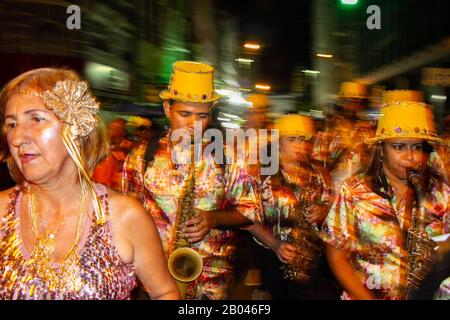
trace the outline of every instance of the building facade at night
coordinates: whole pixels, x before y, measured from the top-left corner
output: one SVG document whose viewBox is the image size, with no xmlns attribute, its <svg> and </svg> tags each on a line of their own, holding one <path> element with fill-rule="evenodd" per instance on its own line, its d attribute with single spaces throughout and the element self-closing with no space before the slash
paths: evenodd
<svg viewBox="0 0 450 320">
<path fill-rule="evenodd" d="M 341 81 L 359 81 L 374 87 L 378 93 L 382 90 L 404 89 L 421 90 L 425 93 L 426 101 L 433 105 L 439 128 L 443 127 L 443 119 L 450 113 L 449 100 L 449 83 L 448 79 L 450 63 L 450 29 L 447 17 L 450 7 L 450 2 L 434 0 L 426 2 L 415 0 L 384 1 L 386 0 L 372 1 L 360 0 L 354 6 L 343 5 L 341 1 L 333 1 L 320 0 L 314 2 L 314 17 L 313 28 L 314 40 L 313 49 L 314 68 L 321 72 L 314 89 L 314 104 L 321 106 L 334 101 Z M 369 29 L 366 24 L 370 15 L 367 11 L 368 5 L 376 5 L 380 8 L 381 18 L 381 29 Z M 329 53 L 333 55 L 333 59 L 326 59 L 315 56 L 318 53 Z"/>
</svg>

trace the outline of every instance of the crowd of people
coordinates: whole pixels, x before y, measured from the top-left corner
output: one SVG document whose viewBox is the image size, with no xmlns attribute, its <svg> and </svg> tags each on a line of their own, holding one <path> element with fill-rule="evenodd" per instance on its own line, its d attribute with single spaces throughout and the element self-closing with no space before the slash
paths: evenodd
<svg viewBox="0 0 450 320">
<path fill-rule="evenodd" d="M 135 116 L 128 122 L 134 127 L 135 139 L 127 139 L 125 119 L 115 119 L 105 127 L 99 115 L 100 105 L 85 82 L 74 71 L 54 68 L 35 69 L 21 74 L 6 85 L 0 95 L 2 135 L 1 154 L 16 185 L 0 193 L 0 299 L 130 299 L 137 291 L 153 299 L 227 299 L 236 280 L 235 259 L 243 232 L 253 241 L 249 264 L 262 272 L 257 282 L 276 300 L 365 299 L 399 300 L 421 298 L 450 299 L 450 276 L 447 266 L 450 228 L 449 133 L 439 135 L 434 124 L 432 108 L 418 91 L 396 90 L 385 92 L 378 122 L 362 116 L 368 107 L 367 88 L 363 84 L 348 82 L 342 84 L 334 110 L 328 113 L 322 125 L 307 114 L 282 114 L 272 123 L 267 115 L 270 104 L 269 96 L 259 94 L 249 95 L 245 129 L 256 129 L 256 139 L 245 143 L 245 158 L 238 161 L 226 161 L 235 144 L 207 154 L 209 140 L 203 135 L 196 139 L 196 129 L 204 133 L 210 126 L 213 108 L 220 98 L 214 87 L 214 69 L 209 64 L 178 60 L 174 65 L 170 84 L 160 95 L 170 126 L 167 130 L 154 131 L 150 120 Z M 264 161 L 254 162 L 247 161 L 256 148 L 256 159 L 261 160 L 260 148 L 265 144 L 276 146 L 279 168 L 275 174 L 263 174 Z M 263 141 L 260 129 L 276 130 L 278 139 Z M 179 143 L 179 131 L 189 138 L 187 143 Z"/>
</svg>

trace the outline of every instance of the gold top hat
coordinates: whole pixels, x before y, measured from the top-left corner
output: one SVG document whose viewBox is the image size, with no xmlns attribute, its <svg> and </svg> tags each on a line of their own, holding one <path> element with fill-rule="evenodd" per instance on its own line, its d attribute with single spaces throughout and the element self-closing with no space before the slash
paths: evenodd
<svg viewBox="0 0 450 320">
<path fill-rule="evenodd" d="M 143 117 L 137 116 L 130 116 L 128 119 L 128 120 L 127 124 L 133 127 L 151 127 L 152 125 L 152 121 L 149 119 Z"/>
<path fill-rule="evenodd" d="M 371 144 L 380 141 L 396 138 L 411 138 L 420 139 L 437 142 L 441 142 L 441 139 L 439 139 L 435 128 L 432 110 L 425 103 L 409 101 L 400 101 L 390 103 L 381 109 L 381 115 L 379 120 L 375 137 L 367 140 L 367 143 Z"/>
<path fill-rule="evenodd" d="M 314 123 L 311 117 L 294 114 L 289 114 L 281 117 L 275 121 L 274 125 L 274 129 L 278 129 L 280 137 L 287 136 L 305 136 L 305 139 L 308 140 L 312 138 L 315 134 Z"/>
<path fill-rule="evenodd" d="M 251 94 L 245 98 L 245 100 L 252 103 L 252 109 L 264 109 L 268 108 L 270 104 L 270 100 L 269 99 L 266 95 L 262 94 Z"/>
<path fill-rule="evenodd" d="M 393 103 L 402 101 L 419 102 L 424 102 L 424 100 L 422 92 L 418 91 L 410 90 L 391 90 L 387 91 L 384 91 L 383 94 L 382 101 L 382 105 L 385 105 Z"/>
<path fill-rule="evenodd" d="M 367 99 L 368 95 L 367 90 L 367 86 L 361 83 L 351 82 L 342 82 L 341 85 L 339 94 L 339 98 L 344 99 Z"/>
<path fill-rule="evenodd" d="M 178 61 L 173 64 L 173 70 L 168 88 L 160 93 L 160 97 L 164 100 L 171 99 L 184 102 L 201 103 L 208 103 L 216 101 L 221 97 L 214 92 L 214 81 L 213 76 L 214 68 L 207 64 L 188 61 Z"/>
</svg>

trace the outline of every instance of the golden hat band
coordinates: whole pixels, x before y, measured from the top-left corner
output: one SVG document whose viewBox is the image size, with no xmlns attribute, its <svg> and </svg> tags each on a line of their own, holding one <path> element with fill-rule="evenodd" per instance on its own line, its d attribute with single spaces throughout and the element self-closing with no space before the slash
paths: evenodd
<svg viewBox="0 0 450 320">
<path fill-rule="evenodd" d="M 405 101 L 392 103 L 383 108 L 381 112 L 381 116 L 379 120 L 375 137 L 367 140 L 366 142 L 370 144 L 390 139 L 401 138 L 409 138 L 420 139 L 437 142 L 441 142 L 436 132 L 434 124 L 433 113 L 429 106 L 424 103 Z"/>
</svg>

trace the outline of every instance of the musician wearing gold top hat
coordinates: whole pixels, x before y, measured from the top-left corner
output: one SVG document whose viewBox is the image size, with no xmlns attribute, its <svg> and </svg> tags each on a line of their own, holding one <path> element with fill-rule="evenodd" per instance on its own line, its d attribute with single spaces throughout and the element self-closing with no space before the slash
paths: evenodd
<svg viewBox="0 0 450 320">
<path fill-rule="evenodd" d="M 247 96 L 245 100 L 250 104 L 244 112 L 245 123 L 243 127 L 244 130 L 254 130 L 255 134 L 255 139 L 246 139 L 245 154 L 245 162 L 246 169 L 254 178 L 256 183 L 260 184 L 260 164 L 263 162 L 260 158 L 260 149 L 267 147 L 267 141 L 264 139 L 260 139 L 260 129 L 267 129 L 268 120 L 267 115 L 271 102 L 267 95 L 259 93 L 255 93 Z M 235 148 L 232 152 L 235 152 L 234 159 L 239 159 L 238 152 L 239 148 Z"/>
<path fill-rule="evenodd" d="M 374 135 L 374 131 L 369 122 L 359 117 L 360 114 L 367 111 L 368 103 L 368 99 L 367 86 L 361 83 L 351 82 L 343 82 L 341 85 L 337 103 L 333 112 L 328 118 L 326 122 L 328 128 L 323 132 L 318 133 L 313 149 L 312 158 L 315 162 L 320 164 L 329 171 L 333 181 L 335 190 L 338 190 L 343 181 L 353 175 L 366 166 L 368 162 L 367 151 L 365 148 L 365 140 Z"/>
<path fill-rule="evenodd" d="M 261 187 L 261 200 L 263 211 L 261 222 L 256 222 L 248 229 L 258 241 L 271 250 L 258 250 L 263 261 L 262 268 L 262 277 L 265 288 L 271 292 L 272 298 L 276 300 L 291 299 L 299 300 L 308 299 L 337 299 L 340 293 L 332 287 L 332 280 L 327 275 L 332 277 L 330 273 L 326 274 L 326 262 L 324 258 L 324 246 L 319 236 L 319 229 L 328 211 L 332 193 L 325 177 L 311 165 L 310 159 L 313 138 L 315 134 L 314 124 L 311 117 L 294 114 L 281 116 L 274 124 L 274 129 L 279 130 L 280 142 L 280 170 L 278 174 L 264 178 Z"/>
<path fill-rule="evenodd" d="M 344 290 L 342 299 L 406 299 L 421 283 L 429 270 L 435 244 L 431 237 L 437 236 L 448 231 L 449 202 L 450 188 L 429 160 L 436 143 L 440 141 L 435 130 L 432 111 L 425 103 L 413 101 L 415 93 L 394 91 L 386 93 L 375 137 L 367 141 L 373 148 L 371 161 L 366 171 L 345 181 L 322 227 L 324 241 L 327 243 L 327 256 L 330 266 Z"/>
<path fill-rule="evenodd" d="M 209 125 L 213 105 L 219 98 L 214 90 L 212 66 L 205 64 L 187 61 L 174 62 L 172 76 L 167 90 L 161 92 L 165 114 L 170 121 L 170 131 L 160 139 L 150 160 L 146 164 L 142 154 L 141 159 L 140 172 L 128 176 L 136 181 L 128 184 L 144 186 L 140 189 L 144 194 L 144 203 L 155 220 L 166 253 L 168 257 L 169 269 L 178 282 L 184 298 L 195 299 L 203 298 L 212 299 L 225 299 L 232 280 L 233 265 L 231 260 L 235 247 L 234 242 L 235 232 L 231 229 L 251 224 L 257 213 L 257 203 L 252 181 L 243 169 L 236 166 L 216 164 L 213 156 L 203 156 L 193 160 L 193 149 L 203 145 L 197 141 L 186 148 L 172 140 L 173 134 L 184 131 L 188 136 L 195 136 L 195 129 L 200 127 L 202 134 Z"/>
</svg>

